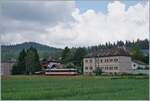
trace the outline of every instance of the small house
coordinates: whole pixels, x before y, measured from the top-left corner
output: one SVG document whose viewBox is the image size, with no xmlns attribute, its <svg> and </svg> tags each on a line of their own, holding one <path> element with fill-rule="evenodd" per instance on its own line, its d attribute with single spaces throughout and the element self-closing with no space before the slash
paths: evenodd
<svg viewBox="0 0 150 101">
<path fill-rule="evenodd" d="M 149 66 L 148 65 L 141 61 L 137 60 L 132 60 L 132 69 L 145 69 Z"/>
<path fill-rule="evenodd" d="M 12 68 L 13 66 L 16 62 L 15 60 L 9 60 L 5 61 L 1 61 L 1 75 L 11 75 Z"/>
</svg>

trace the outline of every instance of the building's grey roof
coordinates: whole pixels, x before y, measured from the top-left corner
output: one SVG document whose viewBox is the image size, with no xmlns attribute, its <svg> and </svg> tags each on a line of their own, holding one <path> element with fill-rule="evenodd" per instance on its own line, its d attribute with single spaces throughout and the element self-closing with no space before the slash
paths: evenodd
<svg viewBox="0 0 150 101">
<path fill-rule="evenodd" d="M 138 60 L 132 60 L 132 62 L 142 65 L 146 65 L 147 64 L 143 62 Z"/>
<path fill-rule="evenodd" d="M 47 64 L 51 62 L 57 63 L 61 63 L 60 62 L 53 59 L 44 59 L 39 62 L 42 64 Z"/>
<path fill-rule="evenodd" d="M 116 56 L 130 56 L 128 51 L 126 49 L 122 48 L 114 48 L 112 49 L 102 49 L 98 51 L 91 53 L 86 56 L 86 58 L 91 57 L 103 57 Z"/>
<path fill-rule="evenodd" d="M 16 61 L 14 60 L 5 60 L 1 61 L 1 63 L 16 63 Z"/>
</svg>

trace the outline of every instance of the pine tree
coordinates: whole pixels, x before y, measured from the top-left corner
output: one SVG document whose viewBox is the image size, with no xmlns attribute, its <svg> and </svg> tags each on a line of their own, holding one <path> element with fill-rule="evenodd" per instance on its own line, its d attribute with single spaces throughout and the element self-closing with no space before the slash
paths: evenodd
<svg viewBox="0 0 150 101">
<path fill-rule="evenodd" d="M 139 45 L 136 43 L 135 43 L 132 48 L 132 57 L 133 59 L 142 60 L 144 56 L 143 55 L 143 54 L 140 49 Z"/>
<path fill-rule="evenodd" d="M 12 74 L 24 74 L 25 73 L 26 63 L 25 64 L 26 51 L 23 49 L 20 53 L 16 64 L 14 65 L 12 70 Z"/>
<path fill-rule="evenodd" d="M 36 49 L 32 47 L 27 50 L 27 55 L 25 59 L 26 63 L 26 74 L 32 74 L 37 71 L 41 69 L 40 68 L 39 57 Z"/>
<path fill-rule="evenodd" d="M 71 52 L 69 48 L 67 47 L 66 46 L 62 53 L 62 62 L 65 64 L 69 62 L 70 62 L 70 58 Z"/>
<path fill-rule="evenodd" d="M 76 51 L 74 55 L 74 59 L 73 57 L 74 61 L 74 64 L 78 66 L 81 66 L 82 63 L 81 63 L 84 57 L 87 53 L 85 48 L 81 48 L 79 47 Z"/>
<path fill-rule="evenodd" d="M 74 65 L 76 65 L 79 72 L 80 70 L 80 73 L 83 73 L 83 68 L 82 63 L 83 65 L 83 59 L 85 55 L 86 57 L 87 52 L 85 48 L 81 48 L 79 47 L 76 51 L 74 55 L 73 60 Z"/>
</svg>

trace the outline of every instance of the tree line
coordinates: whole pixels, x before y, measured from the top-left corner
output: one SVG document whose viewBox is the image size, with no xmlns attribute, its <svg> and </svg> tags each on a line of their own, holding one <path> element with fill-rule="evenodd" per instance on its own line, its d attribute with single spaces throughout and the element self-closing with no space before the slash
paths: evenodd
<svg viewBox="0 0 150 101">
<path fill-rule="evenodd" d="M 100 44 L 95 46 L 87 47 L 70 48 L 69 48 L 66 46 L 62 52 L 61 57 L 61 62 L 64 64 L 65 68 L 75 68 L 79 69 L 79 70 L 82 74 L 83 70 L 83 60 L 84 56 L 88 55 L 87 54 L 95 52 L 102 49 L 110 49 L 122 47 L 122 48 L 126 48 L 129 52 L 131 56 L 132 59 L 134 59 L 142 61 L 147 64 L 149 63 L 149 55 L 144 55 L 142 51 L 142 49 L 149 49 L 149 41 L 148 39 L 142 40 L 137 39 L 139 40 L 135 41 L 132 41 L 134 42 L 128 41 L 125 42 L 121 41 L 117 41 L 116 43 L 112 43 L 108 42 L 104 44 Z"/>
<path fill-rule="evenodd" d="M 125 47 L 129 49 L 131 49 L 136 45 L 138 45 L 139 49 L 149 49 L 149 40 L 147 39 L 142 40 L 138 39 L 135 41 L 130 41 L 126 40 L 125 42 L 120 40 L 120 41 L 115 42 L 111 43 L 112 42 L 106 42 L 105 44 L 101 44 L 93 46 L 87 47 L 88 51 L 88 52 L 92 52 L 96 51 L 100 49 L 106 49 L 120 47 Z"/>
<path fill-rule="evenodd" d="M 83 73 L 83 58 L 88 54 L 97 51 L 101 49 L 108 49 L 120 47 L 124 47 L 128 49 L 130 52 L 130 56 L 131 54 L 132 59 L 136 59 L 144 62 L 148 64 L 149 62 L 149 55 L 144 55 L 142 51 L 140 50 L 145 49 L 149 49 L 149 41 L 148 39 L 142 40 L 138 40 L 134 42 L 127 41 L 125 42 L 121 41 L 117 41 L 117 43 L 111 43 L 109 42 L 105 44 L 101 44 L 96 46 L 86 47 L 82 47 L 74 48 L 76 47 L 70 48 L 66 46 L 63 50 L 63 51 L 59 53 L 57 57 L 54 58 L 59 61 L 63 64 L 64 64 L 64 68 L 76 68 L 81 73 Z M 36 49 L 32 47 L 29 48 L 25 50 L 24 48 L 22 51 L 21 51 L 18 57 L 17 62 L 13 67 L 12 73 L 15 74 L 32 74 L 35 72 L 40 70 L 40 66 L 39 57 L 38 53 Z M 46 58 L 48 55 L 47 53 L 47 55 Z"/>
<path fill-rule="evenodd" d="M 16 63 L 13 67 L 12 70 L 12 74 L 28 74 L 26 75 L 33 74 L 35 72 L 40 70 L 41 69 L 40 66 L 39 56 L 37 50 L 35 48 L 31 47 L 25 50 L 24 48 L 22 51 L 21 51 L 19 55 Z"/>
<path fill-rule="evenodd" d="M 1 60 L 4 61 L 6 61 L 11 59 L 15 59 L 16 60 L 19 55 L 19 54 L 22 50 L 23 49 L 27 49 L 31 47 L 33 47 L 37 49 L 39 54 L 40 59 L 41 58 L 50 56 L 54 58 L 58 58 L 60 55 L 62 51 L 62 49 L 58 48 L 52 47 L 45 45 L 34 42 L 24 42 L 24 43 L 12 45 L 1 45 L 1 54 L 2 52 L 1 56 Z"/>
</svg>

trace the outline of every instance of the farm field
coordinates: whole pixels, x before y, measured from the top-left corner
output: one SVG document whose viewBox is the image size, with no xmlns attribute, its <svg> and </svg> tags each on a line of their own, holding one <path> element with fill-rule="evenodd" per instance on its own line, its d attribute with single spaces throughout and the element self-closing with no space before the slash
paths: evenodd
<svg viewBox="0 0 150 101">
<path fill-rule="evenodd" d="M 2 76 L 1 81 L 1 92 L 2 100 L 38 100 L 48 100 L 52 99 L 61 100 L 108 100 L 148 100 L 149 96 L 149 85 L 148 78 L 141 78 L 129 77 L 121 78 L 116 77 L 114 78 L 110 77 L 106 77 L 100 76 L 101 77 L 91 76 L 75 76 L 65 77 L 45 76 Z"/>
</svg>

